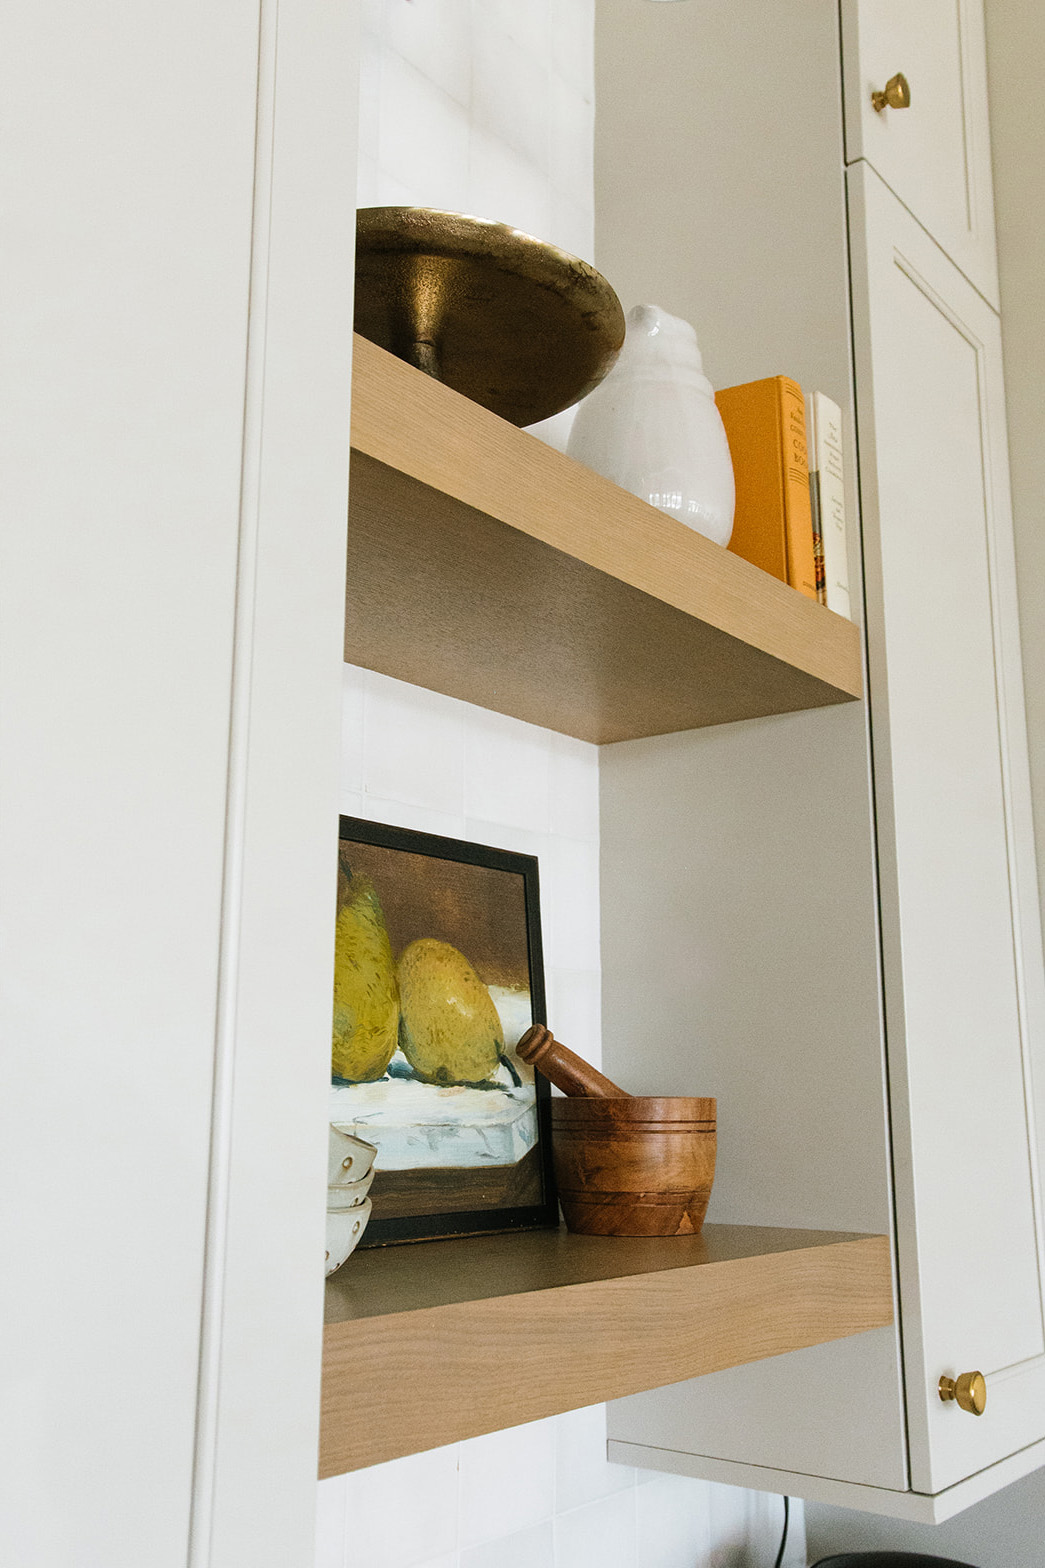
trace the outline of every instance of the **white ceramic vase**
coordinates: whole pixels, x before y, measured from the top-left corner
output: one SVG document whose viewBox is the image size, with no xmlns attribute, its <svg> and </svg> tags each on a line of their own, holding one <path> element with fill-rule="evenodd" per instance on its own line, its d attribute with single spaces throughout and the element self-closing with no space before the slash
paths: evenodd
<svg viewBox="0 0 1045 1568">
<path fill-rule="evenodd" d="M 626 341 L 614 368 L 578 408 L 568 447 L 568 454 L 719 544 L 727 545 L 732 532 L 735 496 L 733 472 L 727 438 L 710 383 L 704 375 L 694 327 L 654 305 L 638 305 L 628 313 Z"/>
</svg>

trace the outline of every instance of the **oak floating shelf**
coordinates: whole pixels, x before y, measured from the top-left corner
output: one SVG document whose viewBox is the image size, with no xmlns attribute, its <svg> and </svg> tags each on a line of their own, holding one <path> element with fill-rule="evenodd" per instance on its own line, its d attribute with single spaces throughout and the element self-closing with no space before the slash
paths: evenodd
<svg viewBox="0 0 1045 1568">
<path fill-rule="evenodd" d="M 710 1224 L 695 1238 L 601 1238 L 547 1230 L 359 1251 L 327 1282 L 319 1476 L 325 1477 L 509 1426 L 887 1325 L 893 1318 L 888 1238 Z"/>
<path fill-rule="evenodd" d="M 605 743 L 854 700 L 863 694 L 858 628 L 585 468 L 358 336 L 355 341 L 345 660 L 583 739 Z"/>
</svg>

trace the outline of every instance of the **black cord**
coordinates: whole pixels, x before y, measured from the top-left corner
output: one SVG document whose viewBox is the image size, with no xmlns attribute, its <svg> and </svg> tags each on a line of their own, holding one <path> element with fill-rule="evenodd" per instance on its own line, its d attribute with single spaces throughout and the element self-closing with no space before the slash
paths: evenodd
<svg viewBox="0 0 1045 1568">
<path fill-rule="evenodd" d="M 782 1568 L 787 1541 L 789 1521 L 789 1511 L 790 1499 L 786 1494 L 783 1498 L 784 1513 L 783 1530 L 778 1551 L 773 1568 Z"/>
</svg>

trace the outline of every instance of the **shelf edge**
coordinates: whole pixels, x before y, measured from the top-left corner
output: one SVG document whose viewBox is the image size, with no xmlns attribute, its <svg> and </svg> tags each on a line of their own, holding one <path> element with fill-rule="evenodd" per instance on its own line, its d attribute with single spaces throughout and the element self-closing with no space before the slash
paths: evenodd
<svg viewBox="0 0 1045 1568">
<path fill-rule="evenodd" d="M 799 1249 L 597 1281 L 328 1325 L 324 1338 L 320 1476 L 325 1477 L 494 1430 L 887 1325 L 893 1320 L 889 1238 L 868 1236 Z"/>
<path fill-rule="evenodd" d="M 857 627 L 552 448 L 357 336 L 355 342 L 351 444 L 354 449 L 534 538 L 857 699 L 863 695 L 861 636 Z"/>
</svg>

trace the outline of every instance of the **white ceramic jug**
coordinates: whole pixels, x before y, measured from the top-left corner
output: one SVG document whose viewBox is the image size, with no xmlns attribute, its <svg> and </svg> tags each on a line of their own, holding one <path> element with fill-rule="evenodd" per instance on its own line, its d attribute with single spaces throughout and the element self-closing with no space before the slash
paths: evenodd
<svg viewBox="0 0 1045 1568">
<path fill-rule="evenodd" d="M 722 546 L 728 544 L 732 532 L 735 496 L 733 472 L 727 438 L 702 361 L 693 326 L 654 305 L 638 305 L 628 313 L 626 342 L 612 371 L 579 406 L 568 445 L 568 454 Z"/>
</svg>

